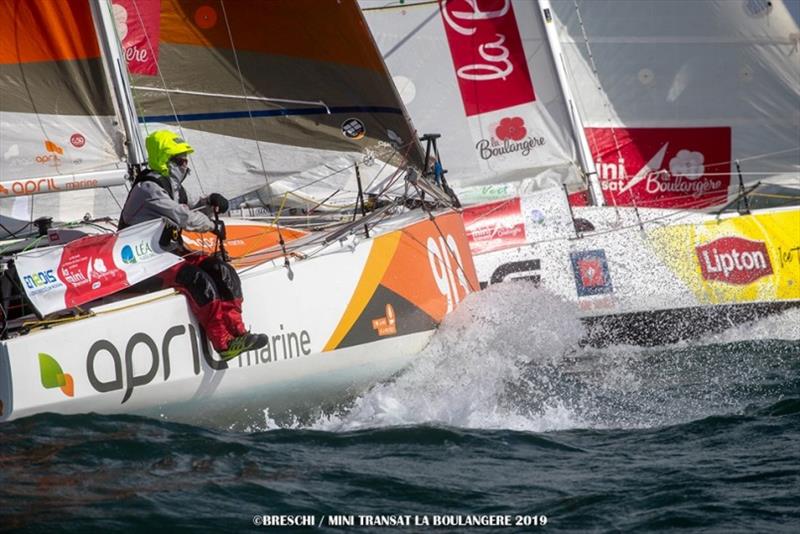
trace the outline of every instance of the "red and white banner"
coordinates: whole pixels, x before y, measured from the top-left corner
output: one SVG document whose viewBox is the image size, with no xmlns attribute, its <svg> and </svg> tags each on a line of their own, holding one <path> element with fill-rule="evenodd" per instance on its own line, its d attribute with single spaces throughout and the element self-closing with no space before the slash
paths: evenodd
<svg viewBox="0 0 800 534">
<path fill-rule="evenodd" d="M 521 38 L 511 0 L 440 0 L 440 9 L 466 115 L 471 116 L 503 109 L 535 101 L 535 95 Z"/>
<path fill-rule="evenodd" d="M 664 128 L 618 128 L 586 128 L 586 136 L 593 154 L 600 182 L 607 203 L 623 206 L 637 205 L 641 207 L 679 208 L 701 208 L 721 204 L 727 200 L 731 166 L 731 127 Z"/>
<path fill-rule="evenodd" d="M 124 49 L 129 71 L 133 73 L 153 76 L 157 75 L 160 27 L 160 0 L 112 0 L 112 6 L 115 23 Z"/>
<path fill-rule="evenodd" d="M 77 240 L 63 246 L 54 246 L 17 255 L 15 260 L 18 276 L 31 302 L 42 315 L 72 307 L 112 294 L 163 271 L 184 260 L 160 248 L 159 241 L 164 228 L 163 220 L 154 220 L 127 228 L 118 233 L 89 236 Z"/>
<path fill-rule="evenodd" d="M 479 254 L 526 244 L 525 223 L 521 210 L 520 197 L 515 197 L 508 200 L 476 205 L 464 209 L 462 215 L 470 247 L 473 254 Z"/>
</svg>

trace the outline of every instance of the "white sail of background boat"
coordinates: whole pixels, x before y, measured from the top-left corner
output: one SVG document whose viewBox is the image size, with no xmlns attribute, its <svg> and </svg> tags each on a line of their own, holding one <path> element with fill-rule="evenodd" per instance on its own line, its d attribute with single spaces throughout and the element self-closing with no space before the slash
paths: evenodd
<svg viewBox="0 0 800 534">
<path fill-rule="evenodd" d="M 579 314 L 598 327 L 591 335 L 595 341 L 668 341 L 697 334 L 701 327 L 719 328 L 800 302 L 800 212 L 791 197 L 772 199 L 789 207 L 747 211 L 756 201 L 750 187 L 768 182 L 798 188 L 800 143 L 797 25 L 781 2 L 606 2 L 483 0 L 405 1 L 360 0 L 370 26 L 416 124 L 425 131 L 444 133 L 438 144 L 449 182 L 466 201 L 498 200 L 464 210 L 481 284 L 516 278 L 531 279 L 575 304 Z M 575 186 L 569 177 L 580 177 L 594 187 L 595 202 L 609 207 L 569 207 L 560 185 Z M 570 158 L 556 165 L 543 147 L 556 145 Z M 730 202 L 741 211 L 707 215 L 689 208 L 720 209 Z M 565 180 L 548 180 L 551 164 Z M 571 195 L 571 204 L 581 204 L 579 195 Z"/>
<path fill-rule="evenodd" d="M 402 368 L 425 345 L 439 321 L 478 286 L 460 214 L 452 210 L 431 211 L 432 202 L 419 202 L 418 190 L 425 190 L 428 199 L 444 196 L 422 178 L 422 153 L 354 1 L 304 3 L 290 0 L 268 2 L 163 0 L 158 1 L 53 0 L 49 2 L 1 0 L 0 28 L 5 41 L 0 89 L 17 88 L 18 101 L 1 100 L 4 144 L 13 142 L 17 132 L 5 123 L 7 116 L 29 123 L 32 129 L 72 158 L 64 171 L 101 172 L 100 163 L 136 172 L 139 130 L 120 132 L 124 108 L 135 108 L 148 129 L 155 120 L 167 122 L 194 146 L 193 164 L 199 179 L 191 185 L 207 193 L 219 189 L 230 195 L 265 183 L 274 164 L 288 176 L 320 167 L 328 156 L 339 163 L 376 162 L 383 157 L 399 171 L 391 176 L 408 191 L 408 197 L 386 200 L 373 211 L 362 203 L 359 220 L 325 231 L 296 233 L 267 224 L 227 224 L 246 229 L 236 240 L 261 243 L 233 260 L 242 277 L 245 321 L 252 330 L 269 334 L 270 344 L 224 363 L 211 350 L 182 296 L 170 290 L 136 295 L 117 294 L 72 313 L 44 318 L 25 316 L 25 303 L 4 292 L 3 339 L 0 343 L 0 421 L 43 412 L 133 412 L 218 424 L 233 422 L 263 423 L 263 409 L 276 412 L 328 404 Z M 6 272 L 2 283 L 10 289 L 26 279 L 42 291 L 71 284 L 60 264 L 49 273 Z M 115 148 L 86 169 L 65 147 L 78 123 L 87 143 Z M 132 71 L 149 67 L 161 85 L 147 86 L 147 73 L 134 78 L 134 102 L 127 101 L 124 78 L 110 68 L 124 52 Z M 137 260 L 135 247 L 133 256 L 118 258 L 116 248 L 101 264 L 87 256 L 79 276 L 99 285 L 108 264 Z M 242 157 L 254 151 L 265 158 L 250 178 L 241 176 Z M 114 36 L 113 19 L 124 43 L 129 33 L 143 35 L 148 48 L 122 47 Z M 76 117 L 38 119 L 39 109 L 71 111 Z M 75 101 L 71 108 L 44 105 L 64 93 Z M 295 89 L 303 87 L 299 101 L 285 107 Z M 309 93 L 319 96 L 319 105 L 304 102 Z M 282 242 L 270 249 L 267 245 L 276 234 Z M 31 196 L 34 217 L 39 196 Z M 58 174 L 60 167 L 34 177 Z"/>
</svg>

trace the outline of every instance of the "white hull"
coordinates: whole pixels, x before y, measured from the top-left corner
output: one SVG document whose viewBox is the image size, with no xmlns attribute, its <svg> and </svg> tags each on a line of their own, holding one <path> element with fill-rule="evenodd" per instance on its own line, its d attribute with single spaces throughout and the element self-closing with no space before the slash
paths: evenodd
<svg viewBox="0 0 800 534">
<path fill-rule="evenodd" d="M 440 233 L 432 222 L 407 217 L 401 227 L 384 229 L 378 237 L 357 240 L 351 237 L 320 250 L 318 245 L 308 245 L 298 250 L 310 257 L 292 261 L 290 270 L 283 266 L 283 257 L 241 270 L 245 322 L 252 331 L 269 334 L 270 345 L 223 363 L 210 349 L 183 297 L 167 290 L 93 308 L 94 316 L 4 341 L 0 345 L 0 421 L 48 411 L 68 414 L 88 412 L 162 415 L 175 420 L 225 425 L 238 420 L 244 409 L 263 423 L 263 409 L 278 415 L 340 400 L 401 369 L 426 344 L 440 320 L 477 284 L 459 214 L 452 213 L 437 217 L 437 224 L 456 246 L 457 260 L 431 255 L 424 245 L 439 242 Z M 468 279 L 467 288 L 459 284 L 437 285 L 450 274 L 451 280 Z M 232 416 L 230 423 L 220 415 L 223 411 Z M 456 263 L 466 271 L 460 275 Z"/>
<path fill-rule="evenodd" d="M 716 310 L 725 313 L 748 307 L 766 311 L 800 304 L 800 208 L 785 208 L 754 211 L 752 215 L 726 214 L 719 218 L 712 214 L 666 209 L 640 209 L 638 218 L 634 208 L 591 207 L 574 208 L 574 216 L 592 223 L 594 231 L 576 233 L 561 191 L 543 192 L 520 198 L 516 228 L 511 214 L 494 230 L 495 238 L 489 238 L 493 230 L 480 229 L 477 240 L 474 223 L 469 224 L 477 274 L 482 285 L 518 278 L 530 279 L 575 306 L 576 313 L 590 323 L 599 323 L 597 319 L 630 316 L 632 325 L 643 314 L 692 310 Z M 683 338 L 682 332 L 667 330 L 686 326 L 663 324 L 648 325 L 654 337 L 671 340 Z M 503 240 L 512 245 L 504 248 Z"/>
</svg>

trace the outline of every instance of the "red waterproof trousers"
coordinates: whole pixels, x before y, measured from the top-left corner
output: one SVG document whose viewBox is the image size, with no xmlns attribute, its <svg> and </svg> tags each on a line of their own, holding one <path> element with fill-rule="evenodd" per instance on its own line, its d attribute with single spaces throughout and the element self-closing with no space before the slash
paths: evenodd
<svg viewBox="0 0 800 534">
<path fill-rule="evenodd" d="M 179 263 L 158 275 L 163 288 L 172 287 L 186 296 L 191 310 L 204 330 L 214 349 L 219 352 L 225 350 L 232 339 L 247 333 L 242 318 L 242 299 L 241 282 L 234 268 L 216 256 L 210 256 L 199 253 L 193 253 L 184 257 L 184 262 Z"/>
</svg>

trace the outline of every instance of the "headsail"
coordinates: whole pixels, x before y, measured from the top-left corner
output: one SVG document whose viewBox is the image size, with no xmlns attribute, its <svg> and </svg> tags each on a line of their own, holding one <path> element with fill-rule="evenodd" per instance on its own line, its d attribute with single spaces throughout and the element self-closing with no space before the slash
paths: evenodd
<svg viewBox="0 0 800 534">
<path fill-rule="evenodd" d="M 417 126 L 424 131 L 441 133 L 440 148 L 450 183 L 461 189 L 470 186 L 472 194 L 512 196 L 522 188 L 581 183 L 567 107 L 561 94 L 542 22 L 535 1 L 489 0 L 478 2 L 463 0 L 387 2 L 376 0 L 359 0 L 371 29 Z"/>
<path fill-rule="evenodd" d="M 760 181 L 800 186 L 800 30 L 781 0 L 708 0 L 700 2 L 650 1 L 646 2 L 551 0 L 561 32 L 562 43 L 602 185 L 609 203 L 657 207 L 703 207 L 722 204 L 738 193 L 739 183 L 735 160 L 739 160 L 745 184 Z"/>
<path fill-rule="evenodd" d="M 88 0 L 0 0 L 0 170 L 0 214 L 28 220 L 44 215 L 64 219 L 79 218 L 88 212 L 98 215 L 112 215 L 103 211 L 101 205 L 107 205 L 108 191 L 75 191 L 122 183 L 126 170 L 122 131 L 103 64 Z M 56 193 L 33 197 L 29 196 L 40 193 Z M 119 211 L 114 203 L 111 211 Z"/>
<path fill-rule="evenodd" d="M 343 190 L 330 201 L 352 202 L 355 189 L 353 165 L 359 163 L 365 187 L 383 170 L 382 177 L 391 175 L 383 166 L 423 165 L 420 147 L 379 54 L 373 47 L 361 45 L 372 39 L 355 1 L 277 0 L 266 2 L 255 0 L 222 1 L 170 0 L 154 1 L 113 0 L 133 76 L 134 94 L 141 119 L 148 130 L 166 126 L 180 132 L 197 151 L 190 157 L 201 188 L 208 192 L 215 190 L 234 198 L 246 191 L 257 191 L 263 200 L 279 204 L 283 193 L 319 199 Z"/>
</svg>

